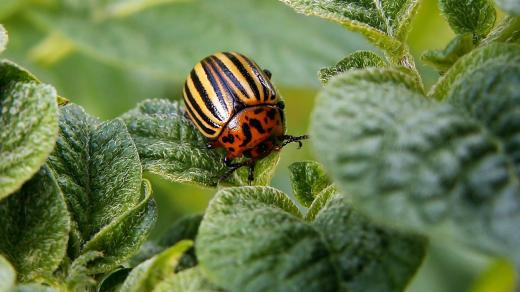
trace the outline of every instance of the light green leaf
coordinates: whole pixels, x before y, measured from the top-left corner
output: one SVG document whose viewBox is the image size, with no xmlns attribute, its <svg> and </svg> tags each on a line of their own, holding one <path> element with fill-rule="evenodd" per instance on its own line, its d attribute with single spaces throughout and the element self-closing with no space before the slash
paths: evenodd
<svg viewBox="0 0 520 292">
<path fill-rule="evenodd" d="M 51 32 L 57 32 L 70 40 L 78 50 L 100 61 L 125 67 L 132 71 L 144 71 L 164 80 L 183 81 L 196 63 L 204 57 L 218 51 L 238 51 L 250 57 L 258 63 L 272 72 L 274 83 L 294 87 L 314 87 L 319 85 L 316 79 L 315 72 L 325 65 L 341 58 L 346 50 L 354 50 L 368 47 L 355 36 L 346 34 L 339 26 L 317 19 L 311 19 L 298 15 L 282 4 L 275 1 L 255 0 L 228 0 L 212 1 L 183 1 L 155 6 L 123 18 L 95 19 L 87 13 L 64 8 L 51 10 L 33 9 L 29 17 L 43 28 Z"/>
<path fill-rule="evenodd" d="M 325 205 L 330 199 L 331 197 L 337 193 L 336 187 L 335 186 L 331 184 L 320 192 L 321 193 L 318 193 L 316 197 L 312 203 L 308 208 L 308 210 L 305 216 L 305 220 L 308 221 L 313 221 L 319 212 Z"/>
<path fill-rule="evenodd" d="M 331 184 L 330 180 L 321 165 L 313 161 L 307 161 L 305 162 L 297 162 L 290 165 L 289 168 L 293 193 L 294 195 L 303 206 L 308 207 L 311 205 L 320 192 L 321 192 Z"/>
<path fill-rule="evenodd" d="M 31 82 L 40 83 L 38 79 L 33 75 L 25 69 L 14 63 L 8 60 L 2 59 L 0 62 L 0 84 L 2 88 L 11 82 L 17 82 L 15 81 L 24 82 Z"/>
<path fill-rule="evenodd" d="M 9 291 L 10 288 L 14 287 L 16 280 L 16 272 L 9 262 L 0 254 L 0 291 Z"/>
<path fill-rule="evenodd" d="M 172 274 L 175 267 L 184 253 L 193 246 L 193 241 L 189 240 L 182 240 L 172 247 L 135 267 L 126 279 L 121 288 L 121 291 L 152 291 L 156 285 Z"/>
<path fill-rule="evenodd" d="M 319 96 L 317 106 L 312 118 L 311 135 L 324 165 L 341 188 L 351 194 L 358 206 L 378 222 L 426 233 L 447 242 L 455 240 L 496 254 L 515 257 L 520 264 L 520 255 L 516 247 L 520 244 L 520 238 L 512 230 L 520 224 L 520 199 L 518 180 L 502 142 L 494 137 L 486 125 L 472 118 L 448 104 L 436 103 L 410 90 L 403 84 L 385 79 L 387 74 L 382 71 L 361 71 L 343 75 L 331 82 Z M 342 145 L 332 149 L 329 145 Z"/>
<path fill-rule="evenodd" d="M 433 67 L 442 74 L 448 70 L 459 58 L 463 56 L 469 52 L 474 49 L 473 39 L 473 35 L 468 33 L 469 34 L 462 34 L 458 35 L 449 43 L 445 49 L 441 50 L 430 50 L 426 52 L 421 56 L 421 60 L 425 63 Z"/>
<path fill-rule="evenodd" d="M 520 178 L 520 137 L 520 57 L 516 62 L 510 61 L 506 63 L 496 63 L 485 66 L 463 74 L 459 78 L 453 85 L 447 100 L 473 118 L 478 121 L 493 135 L 495 139 L 498 139 L 503 151 L 509 158 L 511 164 L 516 171 L 517 177 Z"/>
<path fill-rule="evenodd" d="M 354 211 L 342 196 L 331 202 L 319 212 L 314 222 L 308 224 L 303 221 L 297 208 L 284 193 L 269 187 L 242 187 L 224 189 L 218 192 L 210 204 L 199 229 L 196 248 L 201 268 L 211 281 L 219 286 L 232 291 L 335 291 L 349 289 L 349 291 L 371 291 L 371 287 L 383 288 L 377 290 L 398 291 L 403 289 L 419 265 L 424 254 L 424 241 L 420 238 L 376 227 L 365 218 Z"/>
<path fill-rule="evenodd" d="M 49 168 L 44 165 L 33 178 L 25 183 L 20 190 L 4 200 L 0 203 L 0 251 L 16 268 L 19 280 L 25 282 L 33 280 L 40 281 L 50 278 L 62 260 L 66 252 L 70 222 L 65 201 Z"/>
<path fill-rule="evenodd" d="M 520 1 L 518 0 L 496 0 L 497 3 L 501 9 L 512 15 L 519 16 L 520 16 Z"/>
<path fill-rule="evenodd" d="M 445 17 L 453 30 L 458 34 L 472 33 L 476 41 L 486 36 L 491 30 L 495 24 L 496 14 L 495 8 L 491 0 L 477 0 L 471 1 L 449 0 L 439 0 L 440 8 L 442 13 Z"/>
<path fill-rule="evenodd" d="M 502 20 L 489 34 L 480 44 L 480 46 L 484 46 L 494 42 L 518 43 L 520 39 L 520 17 L 505 16 Z"/>
<path fill-rule="evenodd" d="M 125 121 L 137 148 L 144 170 L 154 173 L 176 182 L 195 183 L 204 186 L 216 186 L 228 169 L 223 162 L 225 154 L 221 149 L 207 149 L 207 140 L 184 114 L 183 110 L 177 102 L 157 99 L 152 99 L 140 103 L 137 108 L 127 113 L 122 117 Z M 254 184 L 268 184 L 271 178 L 279 156 L 275 153 L 257 163 L 255 170 L 255 179 Z M 227 183 L 233 185 L 247 184 L 247 169 L 242 168 L 229 179 Z"/>
<path fill-rule="evenodd" d="M 169 276 L 155 287 L 154 292 L 211 292 L 226 291 L 219 288 L 210 282 L 201 271 L 200 267 L 195 267 Z"/>
<path fill-rule="evenodd" d="M 142 195 L 141 166 L 136 148 L 123 122 L 119 119 L 103 123 L 85 113 L 81 107 L 70 103 L 60 109 L 60 133 L 55 150 L 48 160 L 57 176 L 59 185 L 64 193 L 73 219 L 73 225 L 69 250 L 69 256 L 74 259 L 86 252 L 95 250 L 103 252 L 103 258 L 95 260 L 89 267 L 95 273 L 106 272 L 120 264 L 136 252 L 146 237 L 156 217 L 154 202 L 150 198 L 151 189 L 147 183 L 143 183 L 144 191 Z"/>
<path fill-rule="evenodd" d="M 4 27 L 0 24 L 0 53 L 2 53 L 5 49 L 8 41 L 8 37 L 7 32 Z"/>
<path fill-rule="evenodd" d="M 25 79 L 27 72 L 7 61 L 0 61 L 0 200 L 15 191 L 38 170 L 52 150 L 56 140 L 58 126 L 57 115 L 56 92 L 53 87 L 33 82 L 17 82 Z"/>
<path fill-rule="evenodd" d="M 308 15 L 313 15 L 338 22 L 350 29 L 361 33 L 367 37 L 370 41 L 394 55 L 401 56 L 405 50 L 403 42 L 406 38 L 411 20 L 417 9 L 418 5 L 418 0 L 376 1 L 334 0 L 330 1 L 322 0 L 280 0 L 293 8 L 298 12 Z"/>
<path fill-rule="evenodd" d="M 429 93 L 429 95 L 441 100 L 447 97 L 453 85 L 453 83 L 461 77 L 463 73 L 467 74 L 479 68 L 484 68 L 492 64 L 498 64 L 517 63 L 520 59 L 520 46 L 515 44 L 495 43 L 475 50 L 459 59 L 432 88 Z"/>
<path fill-rule="evenodd" d="M 369 67 L 384 67 L 387 65 L 383 58 L 374 53 L 370 51 L 356 51 L 343 59 L 335 65 L 331 67 L 322 68 L 319 72 L 319 78 L 322 84 L 326 84 L 331 78 L 342 73 L 352 69 L 363 69 Z"/>
<path fill-rule="evenodd" d="M 28 284 L 18 285 L 8 292 L 59 292 L 61 291 L 57 288 L 52 287 L 44 285 L 34 283 L 30 283 Z"/>
</svg>

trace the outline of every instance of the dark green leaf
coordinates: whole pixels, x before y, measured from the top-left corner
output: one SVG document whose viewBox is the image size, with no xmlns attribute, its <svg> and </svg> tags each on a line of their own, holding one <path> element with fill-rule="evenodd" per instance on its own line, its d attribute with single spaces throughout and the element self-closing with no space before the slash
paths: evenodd
<svg viewBox="0 0 520 292">
<path fill-rule="evenodd" d="M 14 269 L 8 261 L 0 254 L 0 291 L 8 291 L 13 287 L 14 287 L 16 280 L 16 273 Z"/>
<path fill-rule="evenodd" d="M 225 155 L 223 151 L 207 148 L 207 140 L 184 114 L 180 106 L 177 102 L 155 99 L 157 100 L 147 100 L 139 104 L 137 108 L 123 115 L 125 122 L 137 148 L 144 170 L 154 173 L 176 182 L 195 183 L 204 186 L 216 186 L 228 169 L 222 161 Z M 255 172 L 255 179 L 254 184 L 267 184 L 271 178 L 278 159 L 278 153 L 274 154 L 258 162 Z M 247 184 L 247 169 L 243 168 L 233 175 L 227 183 L 234 185 Z"/>
<path fill-rule="evenodd" d="M 322 166 L 318 163 L 311 161 L 299 162 L 294 163 L 289 166 L 291 177 L 292 190 L 294 195 L 303 206 L 308 207 L 311 205 L 320 192 L 329 186 L 331 182 Z"/>
<path fill-rule="evenodd" d="M 479 68 L 484 68 L 492 64 L 503 64 L 520 62 L 520 46 L 514 44 L 494 43 L 475 50 L 459 59 L 434 86 L 430 91 L 429 95 L 441 100 L 447 97 L 453 85 L 462 75 L 473 71 Z"/>
<path fill-rule="evenodd" d="M 152 291 L 156 285 L 157 285 L 170 275 L 173 274 L 174 269 L 185 251 L 192 247 L 193 243 L 191 240 L 182 240 L 172 247 L 135 267 L 126 279 L 121 288 L 121 291 Z"/>
<path fill-rule="evenodd" d="M 226 291 L 219 288 L 210 282 L 201 271 L 200 267 L 195 267 L 169 276 L 155 287 L 154 292 L 211 292 Z"/>
<path fill-rule="evenodd" d="M 120 288 L 123 283 L 128 276 L 132 269 L 128 268 L 120 268 L 113 271 L 101 280 L 99 282 L 97 291 L 100 292 L 114 292 L 119 291 Z"/>
<path fill-rule="evenodd" d="M 202 269 L 213 283 L 232 291 L 336 291 L 348 288 L 354 291 L 369 291 L 373 287 L 388 291 L 401 291 L 413 275 L 420 263 L 424 254 L 424 241 L 420 238 L 376 227 L 361 215 L 355 214 L 348 203 L 340 196 L 333 202 L 329 202 L 318 214 L 315 221 L 311 223 L 304 223 L 297 208 L 284 193 L 269 187 L 243 187 L 224 189 L 218 192 L 210 204 L 201 224 L 196 244 L 196 248 Z"/>
<path fill-rule="evenodd" d="M 516 247 L 520 244 L 520 239 L 512 230 L 520 224 L 520 199 L 518 180 L 502 142 L 492 135 L 493 130 L 450 105 L 436 103 L 410 90 L 402 83 L 386 80 L 387 73 L 380 71 L 366 71 L 346 74 L 330 83 L 319 96 L 311 127 L 311 134 L 324 165 L 341 188 L 354 196 L 355 203 L 378 222 L 387 223 L 429 234 L 444 241 L 455 240 L 501 255 L 512 256 L 520 263 L 520 255 Z M 329 145 L 343 145 L 333 149 Z"/>
<path fill-rule="evenodd" d="M 473 34 L 476 40 L 486 36 L 490 32 L 494 25 L 496 17 L 496 12 L 493 4 L 491 0 L 477 0 L 471 1 L 449 0 L 439 0 L 440 8 L 451 27 L 457 34 L 462 34 L 469 33 Z"/>
<path fill-rule="evenodd" d="M 331 1 L 321 0 L 280 0 L 292 7 L 298 12 L 308 15 L 314 15 L 338 22 L 350 29 L 362 33 L 371 41 L 378 46 L 395 55 L 401 55 L 404 49 L 403 42 L 406 38 L 411 20 L 417 9 L 418 5 L 418 0 L 376 1 L 334 0 Z"/>
<path fill-rule="evenodd" d="M 136 148 L 122 121 L 116 120 L 100 124 L 97 120 L 89 116 L 78 106 L 71 104 L 60 108 L 60 133 L 56 148 L 48 161 L 57 175 L 59 184 L 65 195 L 73 220 L 73 225 L 68 255 L 73 259 L 89 251 L 103 251 L 103 257 L 94 261 L 89 267 L 93 273 L 107 272 L 127 259 L 135 253 L 145 239 L 155 219 L 156 213 L 154 202 L 150 198 L 151 190 L 147 183 L 143 183 L 144 191 L 142 195 L 141 166 Z"/>
<path fill-rule="evenodd" d="M 496 0 L 497 3 L 503 10 L 512 15 L 519 16 L 520 16 L 520 1 L 518 0 Z"/>
<path fill-rule="evenodd" d="M 335 65 L 331 67 L 322 68 L 319 72 L 319 77 L 322 83 L 322 84 L 326 84 L 331 78 L 342 73 L 352 69 L 363 69 L 369 67 L 386 67 L 386 62 L 381 57 L 374 53 L 369 51 L 358 51 L 349 55 L 343 59 Z"/>
<path fill-rule="evenodd" d="M 455 37 L 447 46 L 444 50 L 432 50 L 428 51 L 421 56 L 422 61 L 427 64 L 433 67 L 442 74 L 448 70 L 458 59 L 466 54 L 471 51 L 474 47 L 472 34 L 460 34 Z"/>
<path fill-rule="evenodd" d="M 70 220 L 64 198 L 50 170 L 45 165 L 33 178 L 25 183 L 20 190 L 2 201 L 0 205 L 0 253 L 5 255 L 10 262 L 15 266 L 20 280 L 25 282 L 31 280 L 42 281 L 51 277 L 65 255 L 70 227 Z"/>
<path fill-rule="evenodd" d="M 153 7 L 122 18 L 97 19 L 88 13 L 71 9 L 35 10 L 29 15 L 35 22 L 52 33 L 58 33 L 73 43 L 78 50 L 101 61 L 135 70 L 145 71 L 159 78 L 179 82 L 183 81 L 195 63 L 208 55 L 218 51 L 238 51 L 250 57 L 273 72 L 274 82 L 285 86 L 300 87 L 319 86 L 314 73 L 325 65 L 341 58 L 345 50 L 362 49 L 356 36 L 348 35 L 340 27 L 322 20 L 308 18 L 298 15 L 282 4 L 275 1 L 255 0 L 228 0 L 212 1 L 183 1 Z M 91 6 L 92 2 L 84 3 Z"/>
<path fill-rule="evenodd" d="M 28 72 L 7 61 L 0 61 L 0 200 L 15 191 L 38 170 L 52 150 L 56 140 L 58 126 L 57 115 L 56 93 L 53 87 L 33 82 L 16 82 L 30 80 Z"/>
<path fill-rule="evenodd" d="M 0 24 L 0 53 L 1 53 L 5 50 L 8 40 L 8 36 L 6 31 L 4 27 Z"/>
</svg>

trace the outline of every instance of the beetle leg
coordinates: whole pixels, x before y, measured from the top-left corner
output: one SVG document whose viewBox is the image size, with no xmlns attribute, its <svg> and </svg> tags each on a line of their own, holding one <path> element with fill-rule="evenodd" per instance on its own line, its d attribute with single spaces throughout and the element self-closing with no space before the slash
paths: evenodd
<svg viewBox="0 0 520 292">
<path fill-rule="evenodd" d="M 285 146 L 290 143 L 298 143 L 298 148 L 299 150 L 302 146 L 303 145 L 301 141 L 304 140 L 309 139 L 309 136 L 307 135 L 298 136 L 284 135 L 282 139 L 283 141 L 282 145 L 279 147 L 281 148 Z"/>
<path fill-rule="evenodd" d="M 253 161 L 249 163 L 248 176 L 248 184 L 251 186 L 254 179 L 255 162 Z"/>
</svg>

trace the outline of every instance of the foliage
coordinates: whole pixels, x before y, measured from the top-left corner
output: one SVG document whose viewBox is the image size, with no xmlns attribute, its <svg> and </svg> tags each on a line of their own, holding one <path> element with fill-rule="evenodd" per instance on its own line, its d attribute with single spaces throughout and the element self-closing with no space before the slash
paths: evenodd
<svg viewBox="0 0 520 292">
<path fill-rule="evenodd" d="M 495 261 L 476 282 L 465 285 L 479 291 L 491 287 L 514 288 L 520 266 L 518 227 L 520 223 L 520 44 L 519 1 L 497 1 L 509 14 L 495 27 L 496 7 L 489 0 L 465 1 L 439 0 L 442 14 L 456 35 L 445 49 L 427 51 L 421 59 L 442 74 L 427 95 L 406 40 L 420 1 L 281 0 L 290 7 L 257 0 L 238 1 L 64 1 L 26 5 L 11 1 L 0 4 L 0 19 L 22 10 L 26 20 L 43 27 L 48 36 L 34 47 L 31 56 L 50 65 L 77 51 L 121 68 L 132 68 L 175 82 L 191 67 L 196 56 L 212 53 L 206 49 L 245 51 L 271 68 L 282 85 L 316 85 L 317 81 L 310 72 L 318 70 L 322 85 L 309 129 L 317 161 L 298 161 L 289 166 L 293 197 L 269 185 L 280 157 L 277 151 L 258 162 L 251 187 L 247 185 L 247 169 L 242 168 L 225 180 L 224 150 L 207 149 L 207 141 L 184 114 L 183 104 L 171 99 L 147 99 L 120 116 L 104 121 L 87 113 L 82 107 L 58 94 L 55 89 L 12 61 L 0 60 L 0 291 L 401 291 L 407 288 L 418 270 L 440 250 L 455 249 L 488 256 Z M 158 213 L 150 182 L 142 176 L 153 174 L 172 182 L 217 189 L 205 213 L 178 220 L 160 239 L 149 239 Z M 293 13 L 290 9 L 332 20 L 362 35 L 385 52 L 383 57 L 371 51 L 355 51 L 329 67 L 351 45 L 331 38 L 324 41 L 307 35 L 335 35 L 340 29 Z M 0 25 L 0 54 L 5 50 L 8 38 L 4 27 Z M 294 24 L 294 34 L 289 36 L 275 28 Z M 253 21 L 238 12 L 246 10 L 258 11 Z M 172 18 L 185 27 L 165 30 Z M 109 69 L 94 77 L 96 81 L 112 77 Z M 474 269 L 475 264 L 460 260 L 460 269 Z M 285 54 L 273 55 L 271 51 L 292 48 Z M 260 19 L 268 34 L 257 27 Z M 178 41 L 177 36 L 195 36 Z"/>
</svg>

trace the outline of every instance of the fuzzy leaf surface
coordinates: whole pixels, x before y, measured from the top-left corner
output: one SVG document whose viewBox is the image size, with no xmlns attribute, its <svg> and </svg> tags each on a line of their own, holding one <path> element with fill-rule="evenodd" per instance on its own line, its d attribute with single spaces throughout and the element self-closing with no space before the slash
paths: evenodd
<svg viewBox="0 0 520 292">
<path fill-rule="evenodd" d="M 455 37 L 447 46 L 445 49 L 439 50 L 430 50 L 426 52 L 421 56 L 421 60 L 425 63 L 431 66 L 441 73 L 441 74 L 447 71 L 458 59 L 466 54 L 471 51 L 474 47 L 472 34 L 460 34 Z"/>
<path fill-rule="evenodd" d="M 495 24 L 496 14 L 494 3 L 490 0 L 463 1 L 457 0 L 439 0 L 441 11 L 454 31 L 458 34 L 472 33 L 476 39 L 484 37 L 489 33 Z"/>
<path fill-rule="evenodd" d="M 320 152 L 324 165 L 341 188 L 354 196 L 355 203 L 379 223 L 392 222 L 393 226 L 429 233 L 434 238 L 457 240 L 471 246 L 501 255 L 512 256 L 518 260 L 520 255 L 516 247 L 520 242 L 519 233 L 511 232 L 520 222 L 520 199 L 518 179 L 511 162 L 511 156 L 504 151 L 504 143 L 495 137 L 488 125 L 472 118 L 448 103 L 436 103 L 413 91 L 400 81 L 389 79 L 387 72 L 368 70 L 346 74 L 330 83 L 321 94 L 314 114 L 311 128 L 316 150 Z M 329 145 L 344 145 L 331 150 Z M 491 112 L 492 108 L 481 109 Z"/>
<path fill-rule="evenodd" d="M 73 221 L 69 251 L 69 256 L 73 259 L 89 251 L 97 250 L 105 253 L 102 260 L 96 260 L 97 265 L 90 268 L 94 270 L 110 270 L 110 266 L 115 267 L 134 253 L 139 247 L 155 219 L 156 213 L 153 200 L 149 198 L 151 190 L 147 183 L 142 184 L 141 173 L 141 166 L 136 148 L 123 122 L 119 120 L 102 123 L 85 113 L 81 107 L 70 103 L 60 109 L 60 132 L 56 148 L 48 161 L 57 177 L 60 187 L 64 193 Z"/>
<path fill-rule="evenodd" d="M 175 267 L 178 263 L 184 252 L 193 246 L 193 242 L 190 240 L 183 240 L 161 253 L 135 267 L 126 279 L 121 288 L 122 291 L 151 291 L 161 282 L 170 275 L 172 274 Z"/>
<path fill-rule="evenodd" d="M 211 292 L 226 291 L 219 288 L 210 282 L 203 273 L 199 266 L 194 268 L 188 269 L 175 274 L 170 275 L 163 281 L 156 286 L 153 292 Z"/>
<path fill-rule="evenodd" d="M 44 166 L 28 181 L 23 185 L 21 189 L 2 201 L 0 205 L 0 251 L 13 265 L 17 269 L 19 281 L 25 282 L 33 280 L 37 281 L 51 277 L 52 273 L 56 270 L 65 255 L 70 227 L 70 220 L 66 205 L 65 200 L 49 168 Z"/>
<path fill-rule="evenodd" d="M 484 68 L 493 64 L 497 64 L 518 63 L 520 59 L 520 46 L 516 44 L 498 43 L 494 43 L 477 49 L 476 49 L 459 59 L 432 88 L 429 93 L 429 95 L 441 100 L 447 97 L 454 83 L 462 76 L 480 68 Z"/>
<path fill-rule="evenodd" d="M 342 196 L 322 209 L 313 222 L 304 222 L 297 208 L 284 193 L 269 187 L 241 187 L 224 189 L 218 192 L 210 204 L 200 227 L 196 245 L 199 264 L 212 282 L 219 286 L 232 291 L 336 291 L 348 287 L 354 291 L 366 291 L 373 287 L 383 288 L 383 290 L 394 291 L 402 290 L 419 265 L 424 254 L 424 242 L 421 238 L 403 234 L 374 226 L 365 218 L 359 215 L 352 215 L 352 209 Z"/>
<path fill-rule="evenodd" d="M 273 74 L 275 83 L 293 87 L 319 86 L 314 73 L 325 65 L 341 58 L 345 50 L 354 50 L 366 47 L 359 45 L 359 39 L 354 35 L 349 35 L 340 27 L 319 19 L 311 19 L 295 13 L 291 9 L 276 1 L 254 0 L 244 0 L 240 1 L 228 0 L 212 1 L 179 1 L 155 6 L 124 17 L 99 19 L 87 11 L 67 8 L 50 10 L 34 9 L 29 17 L 51 33 L 58 33 L 73 43 L 78 50 L 100 61 L 125 67 L 133 71 L 137 70 L 147 72 L 160 79 L 182 82 L 196 63 L 206 56 L 219 51 L 238 51 L 250 57 L 259 64 L 268 68 Z M 94 3 L 80 1 L 74 1 L 89 6 Z M 95 1 L 99 3 L 107 1 Z"/>
<path fill-rule="evenodd" d="M 225 154 L 221 149 L 207 149 L 208 140 L 202 135 L 189 119 L 184 116 L 183 110 L 178 102 L 159 99 L 152 99 L 141 102 L 136 108 L 123 115 L 124 120 L 137 148 L 144 170 L 159 175 L 176 182 L 193 183 L 205 186 L 217 186 L 221 177 L 226 173 L 227 168 L 223 161 Z M 255 169 L 255 179 L 253 184 L 268 184 L 278 161 L 278 154 L 274 153 L 265 159 L 259 161 Z M 239 170 L 225 183 L 233 185 L 247 184 L 247 170 L 244 168 Z"/>
<path fill-rule="evenodd" d="M 319 163 L 312 161 L 308 161 L 306 162 L 297 162 L 290 165 L 289 168 L 293 193 L 298 200 L 303 206 L 308 207 L 310 206 L 321 191 L 328 187 L 331 183 L 324 169 Z"/>
<path fill-rule="evenodd" d="M 0 200 L 20 188 L 23 183 L 32 177 L 43 164 L 53 148 L 56 140 L 58 125 L 56 95 L 55 89 L 51 86 L 29 81 L 29 73 L 8 61 L 0 61 Z"/>
<path fill-rule="evenodd" d="M 322 68 L 319 72 L 319 78 L 322 84 L 326 84 L 333 77 L 349 70 L 354 69 L 363 69 L 369 67 L 385 67 L 386 63 L 383 58 L 376 54 L 370 51 L 358 51 L 349 55 L 343 59 L 335 65 L 330 67 Z"/>
<path fill-rule="evenodd" d="M 360 32 L 376 45 L 386 50 L 398 55 L 402 54 L 403 44 L 409 29 L 409 25 L 418 5 L 418 1 L 414 0 L 380 1 L 333 0 L 332 1 L 322 0 L 280 0 L 290 6 L 300 13 L 317 16 L 338 22 L 351 30 Z"/>
</svg>

